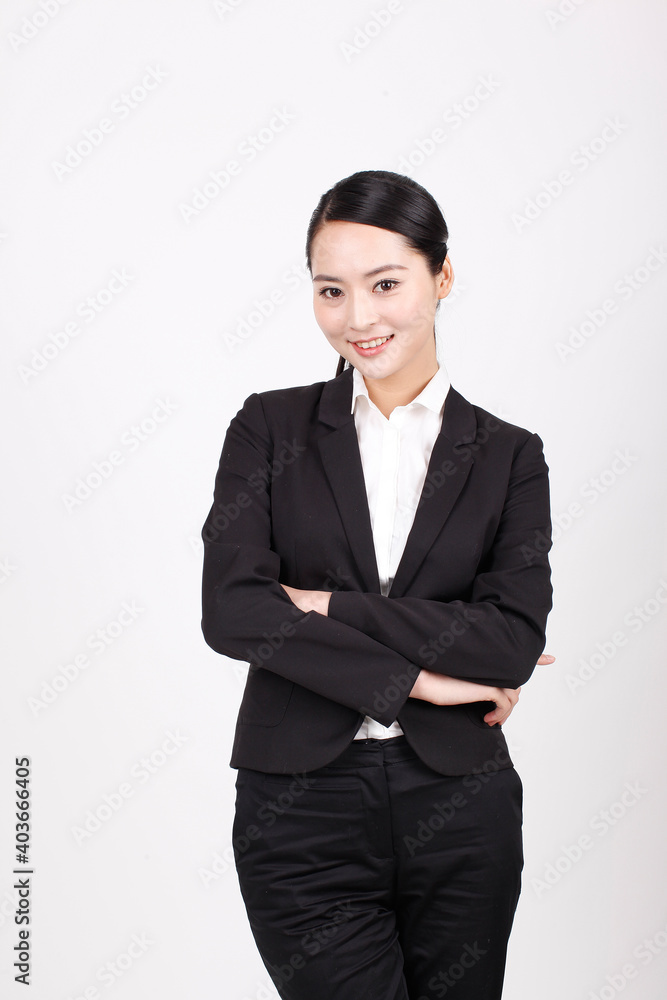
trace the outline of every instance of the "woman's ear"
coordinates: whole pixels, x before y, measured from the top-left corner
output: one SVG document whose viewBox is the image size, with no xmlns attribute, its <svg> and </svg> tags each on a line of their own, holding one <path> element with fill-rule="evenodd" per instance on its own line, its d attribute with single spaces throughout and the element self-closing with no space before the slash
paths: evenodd
<svg viewBox="0 0 667 1000">
<path fill-rule="evenodd" d="M 437 294 L 439 299 L 445 298 L 451 290 L 454 279 L 454 274 L 452 265 L 448 254 L 443 263 L 441 271 L 436 277 L 437 287 Z"/>
</svg>

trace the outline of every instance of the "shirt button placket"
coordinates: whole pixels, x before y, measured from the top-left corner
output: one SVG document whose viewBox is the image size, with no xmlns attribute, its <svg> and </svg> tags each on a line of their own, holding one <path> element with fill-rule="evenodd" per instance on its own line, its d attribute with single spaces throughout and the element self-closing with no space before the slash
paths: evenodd
<svg viewBox="0 0 667 1000">
<path fill-rule="evenodd" d="M 379 496 L 378 497 L 381 522 L 378 533 L 380 544 L 380 552 L 377 559 L 380 563 L 381 579 L 385 582 L 389 575 L 390 567 L 391 549 L 397 494 L 398 461 L 400 446 L 400 437 L 398 423 L 394 418 L 392 413 L 383 430 Z"/>
</svg>

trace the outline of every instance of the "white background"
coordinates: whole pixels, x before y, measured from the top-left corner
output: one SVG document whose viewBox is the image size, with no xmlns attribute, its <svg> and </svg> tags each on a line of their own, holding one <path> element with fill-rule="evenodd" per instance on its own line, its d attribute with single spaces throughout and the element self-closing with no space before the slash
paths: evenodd
<svg viewBox="0 0 667 1000">
<path fill-rule="evenodd" d="M 0 869 L 0 973 L 5 997 L 28 995 L 13 979 L 14 756 L 32 757 L 32 1000 L 84 997 L 255 1000 L 275 996 L 251 937 L 230 858 L 234 771 L 227 766 L 245 667 L 209 650 L 200 633 L 201 532 L 227 424 L 251 392 L 330 379 L 338 361 L 312 317 L 310 284 L 303 274 L 305 229 L 321 193 L 359 168 L 408 171 L 436 197 L 447 219 L 457 286 L 438 317 L 442 359 L 454 385 L 466 398 L 541 435 L 552 477 L 554 602 L 546 648 L 558 661 L 536 670 L 505 730 L 525 791 L 525 880 L 509 950 L 505 995 L 510 1000 L 656 999 L 667 977 L 667 908 L 664 895 L 665 627 L 667 569 L 663 384 L 667 247 L 665 118 L 667 9 L 660 0 L 562 0 L 498 0 L 388 3 L 167 0 L 71 0 L 69 4 L 5 1 L 1 15 L 4 170 L 0 252 L 4 269 L 2 400 L 3 430 L 0 612 L 3 642 Z M 118 462 L 84 500 L 73 492 L 114 451 Z M 234 158 L 241 169 L 224 187 L 210 178 Z M 105 117 L 112 123 L 93 147 L 82 141 Z M 98 628 L 115 637 L 98 653 L 90 644 Z M 243 152 L 251 135 L 263 137 L 253 159 Z M 84 300 L 92 296 L 100 309 L 89 322 Z M 106 820 L 81 836 L 97 809 Z"/>
</svg>

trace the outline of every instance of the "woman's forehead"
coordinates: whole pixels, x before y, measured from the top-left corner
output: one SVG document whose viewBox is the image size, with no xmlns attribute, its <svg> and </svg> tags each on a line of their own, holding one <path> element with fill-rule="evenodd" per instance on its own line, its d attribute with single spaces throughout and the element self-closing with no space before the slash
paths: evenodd
<svg viewBox="0 0 667 1000">
<path fill-rule="evenodd" d="M 325 223 L 318 232 L 313 241 L 312 256 L 320 261 L 339 259 L 353 269 L 360 268 L 367 269 L 393 263 L 406 267 L 410 264 L 410 258 L 416 253 L 408 247 L 404 238 L 401 234 L 374 226 L 352 222 L 335 220 Z"/>
</svg>

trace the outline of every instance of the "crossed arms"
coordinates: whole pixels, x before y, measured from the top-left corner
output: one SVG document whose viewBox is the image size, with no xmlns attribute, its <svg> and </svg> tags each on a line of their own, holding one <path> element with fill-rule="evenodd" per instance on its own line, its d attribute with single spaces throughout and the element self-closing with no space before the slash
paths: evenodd
<svg viewBox="0 0 667 1000">
<path fill-rule="evenodd" d="M 445 705 L 460 702 L 438 701 L 448 683 L 449 696 L 456 696 L 454 681 L 468 682 L 469 688 L 458 687 L 458 696 L 468 701 L 491 700 L 488 689 L 516 692 L 530 676 L 543 649 L 546 614 L 550 606 L 546 552 L 530 554 L 535 530 L 550 528 L 547 470 L 539 437 L 532 434 L 514 456 L 503 509 L 490 559 L 474 582 L 470 601 L 443 602 L 412 597 L 393 598 L 354 591 L 302 591 L 280 584 L 280 556 L 271 549 L 270 473 L 273 445 L 260 395 L 254 392 L 228 426 L 216 480 L 213 504 L 203 529 L 204 556 L 202 629 L 207 642 L 220 653 L 259 665 L 361 713 L 398 673 L 412 681 L 403 698 L 375 717 L 386 726 L 394 720 L 408 695 Z M 513 695 L 507 694 L 494 721 L 507 717 Z M 257 491 L 257 469 L 266 468 L 265 489 Z M 447 633 L 457 637 L 447 647 L 436 640 Z M 311 594 L 311 604 L 294 602 L 297 595 Z"/>
</svg>

